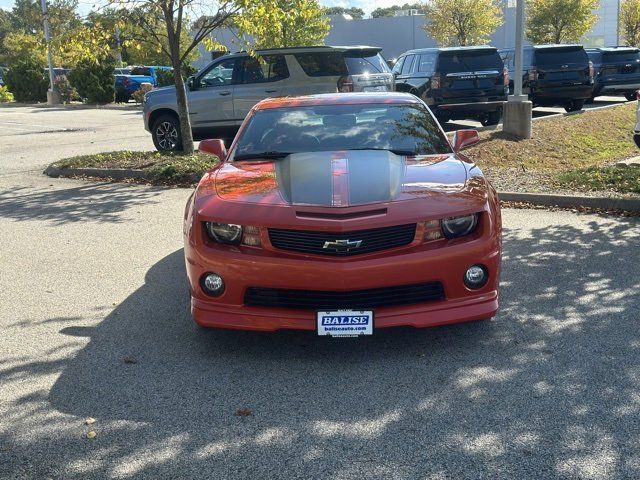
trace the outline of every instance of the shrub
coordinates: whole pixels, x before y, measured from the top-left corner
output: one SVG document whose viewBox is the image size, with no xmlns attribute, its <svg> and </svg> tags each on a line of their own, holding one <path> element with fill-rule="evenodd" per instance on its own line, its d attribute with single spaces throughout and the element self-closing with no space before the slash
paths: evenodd
<svg viewBox="0 0 640 480">
<path fill-rule="evenodd" d="M 8 89 L 6 86 L 0 86 L 0 103 L 5 103 L 10 102 L 14 100 L 14 96 L 13 95 Z"/>
<path fill-rule="evenodd" d="M 106 59 L 99 63 L 89 60 L 84 60 L 77 64 L 73 70 L 69 73 L 68 78 L 71 86 L 75 88 L 79 96 L 88 103 L 109 103 L 114 101 L 115 95 L 115 78 L 113 74 L 115 63 L 112 59 Z"/>
<path fill-rule="evenodd" d="M 174 78 L 172 70 L 156 70 L 157 86 L 159 87 L 170 86 L 174 85 Z"/>
<path fill-rule="evenodd" d="M 54 84 L 61 96 L 63 103 L 69 103 L 80 98 L 76 90 L 71 84 L 68 79 L 66 75 L 60 75 L 54 80 Z"/>
<path fill-rule="evenodd" d="M 153 87 L 151 83 L 142 83 L 140 89 L 136 90 L 132 95 L 132 97 L 136 103 L 140 103 L 139 104 L 143 103 L 144 97 L 145 94 L 153 89 Z"/>
<path fill-rule="evenodd" d="M 16 101 L 21 102 L 29 102 L 46 101 L 49 82 L 45 75 L 45 66 L 36 61 L 32 60 L 22 60 L 11 64 L 3 77 L 7 88 L 13 95 Z"/>
</svg>

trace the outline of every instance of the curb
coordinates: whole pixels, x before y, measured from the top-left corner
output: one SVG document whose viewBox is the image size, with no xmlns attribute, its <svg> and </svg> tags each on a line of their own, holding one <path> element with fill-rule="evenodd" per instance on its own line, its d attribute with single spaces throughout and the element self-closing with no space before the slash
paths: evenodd
<svg viewBox="0 0 640 480">
<path fill-rule="evenodd" d="M 526 203 L 545 206 L 567 208 L 584 207 L 594 209 L 640 212 L 640 198 L 628 198 L 594 197 L 571 195 L 512 192 L 498 192 L 498 196 L 501 201 Z M 43 173 L 51 177 L 89 177 L 116 180 L 127 180 L 127 179 L 151 181 L 155 178 L 148 171 L 128 169 L 69 168 L 61 169 L 51 165 L 45 169 Z M 201 175 L 193 175 L 189 180 L 196 184 L 200 179 Z"/>
<path fill-rule="evenodd" d="M 48 176 L 56 178 L 61 177 L 89 177 L 107 180 L 140 180 L 148 182 L 152 184 L 158 184 L 156 175 L 144 170 L 126 169 L 111 169 L 89 168 L 65 168 L 61 169 L 51 164 L 45 169 L 43 173 Z M 194 174 L 185 178 L 184 184 L 188 183 L 197 184 L 202 176 Z M 182 181 L 179 185 L 183 185 Z"/>
<path fill-rule="evenodd" d="M 567 208 L 584 207 L 594 209 L 611 210 L 636 211 L 640 211 L 640 198 L 623 198 L 601 197 L 595 197 L 571 195 L 553 194 L 524 193 L 520 192 L 498 192 L 498 196 L 501 201 L 514 202 L 519 202 L 545 206 Z"/>
</svg>

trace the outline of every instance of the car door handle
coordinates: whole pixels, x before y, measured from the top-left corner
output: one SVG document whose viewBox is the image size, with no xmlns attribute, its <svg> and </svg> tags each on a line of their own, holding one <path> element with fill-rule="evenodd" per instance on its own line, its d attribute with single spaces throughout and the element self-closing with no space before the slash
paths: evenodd
<svg viewBox="0 0 640 480">
<path fill-rule="evenodd" d="M 278 91 L 277 89 L 265 89 L 265 92 L 268 93 L 274 93 Z"/>
<path fill-rule="evenodd" d="M 218 93 L 222 96 L 227 96 L 231 94 L 231 92 L 229 91 L 223 91 Z"/>
</svg>

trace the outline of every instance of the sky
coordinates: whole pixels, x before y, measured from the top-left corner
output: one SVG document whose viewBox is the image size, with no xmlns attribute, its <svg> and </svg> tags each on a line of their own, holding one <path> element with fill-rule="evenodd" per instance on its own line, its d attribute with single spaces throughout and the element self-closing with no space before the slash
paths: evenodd
<svg viewBox="0 0 640 480">
<path fill-rule="evenodd" d="M 367 14 L 379 7 L 388 7 L 392 5 L 407 3 L 407 0 L 325 0 L 320 0 L 321 4 L 329 7 L 333 6 L 354 7 L 362 8 Z M 97 1 L 93 0 L 80 0 L 80 5 L 79 9 L 81 14 L 85 14 L 90 11 L 91 7 Z M 10 10 L 13 6 L 14 2 L 13 0 L 0 0 L 0 7 L 6 10 Z"/>
</svg>

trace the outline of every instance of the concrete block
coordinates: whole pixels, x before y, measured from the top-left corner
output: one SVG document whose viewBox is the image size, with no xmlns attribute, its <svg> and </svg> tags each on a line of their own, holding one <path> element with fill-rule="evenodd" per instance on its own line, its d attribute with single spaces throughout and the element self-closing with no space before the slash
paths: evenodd
<svg viewBox="0 0 640 480">
<path fill-rule="evenodd" d="M 503 131 L 520 139 L 530 139 L 532 136 L 532 102 L 528 101 L 509 101 L 504 104 L 503 117 Z"/>
</svg>

